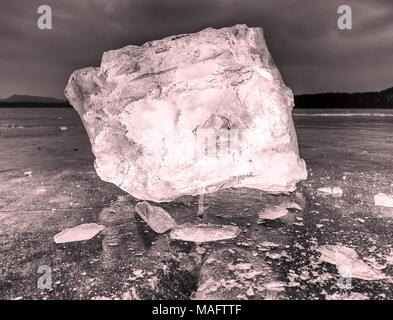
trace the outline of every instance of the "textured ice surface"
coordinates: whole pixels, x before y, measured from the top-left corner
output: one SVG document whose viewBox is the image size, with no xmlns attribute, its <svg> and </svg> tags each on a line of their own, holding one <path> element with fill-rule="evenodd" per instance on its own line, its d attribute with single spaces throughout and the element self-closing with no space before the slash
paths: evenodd
<svg viewBox="0 0 393 320">
<path fill-rule="evenodd" d="M 82 119 L 90 139 L 95 159 L 95 168 L 102 179 L 113 183 L 137 198 L 159 202 L 172 200 L 182 195 L 204 194 L 228 187 L 246 187 L 269 191 L 293 191 L 297 182 L 307 177 L 304 161 L 299 158 L 297 139 L 292 119 L 293 93 L 285 84 L 270 54 L 261 28 L 249 28 L 243 24 L 227 28 L 217 29 L 210 28 L 194 34 L 180 35 L 146 43 L 141 46 L 129 46 L 104 53 L 100 67 L 77 70 L 71 75 L 65 94 Z"/>
</svg>

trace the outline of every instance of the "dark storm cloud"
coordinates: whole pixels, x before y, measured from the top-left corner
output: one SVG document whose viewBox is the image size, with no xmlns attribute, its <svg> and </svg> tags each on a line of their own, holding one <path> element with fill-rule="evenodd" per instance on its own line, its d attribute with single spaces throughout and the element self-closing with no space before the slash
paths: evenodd
<svg viewBox="0 0 393 320">
<path fill-rule="evenodd" d="M 379 89 L 393 85 L 393 2 L 389 0 L 235 0 L 86 0 L 82 1 L 58 0 L 45 1 L 35 0 L 2 0 L 0 15 L 0 97 L 16 93 L 23 93 L 61 97 L 69 75 L 74 69 L 92 65 L 98 65 L 103 51 L 131 44 L 136 44 L 174 34 L 193 32 L 209 27 L 220 27 L 243 23 L 264 28 L 269 47 L 287 83 L 298 93 L 328 91 L 359 91 Z M 337 30 L 337 7 L 342 4 L 352 5 L 354 18 L 353 30 L 345 32 Z M 37 28 L 37 9 L 40 4 L 47 4 L 52 7 L 54 30 L 42 31 Z"/>
</svg>

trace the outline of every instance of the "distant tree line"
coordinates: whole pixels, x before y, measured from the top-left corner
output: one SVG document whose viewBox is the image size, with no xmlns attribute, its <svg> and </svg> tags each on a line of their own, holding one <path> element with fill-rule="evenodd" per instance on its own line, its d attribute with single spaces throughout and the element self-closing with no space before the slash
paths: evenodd
<svg viewBox="0 0 393 320">
<path fill-rule="evenodd" d="M 295 107 L 298 108 L 393 108 L 393 88 L 392 88 L 378 92 L 352 93 L 331 93 L 311 94 L 299 95 L 295 96 Z"/>
</svg>

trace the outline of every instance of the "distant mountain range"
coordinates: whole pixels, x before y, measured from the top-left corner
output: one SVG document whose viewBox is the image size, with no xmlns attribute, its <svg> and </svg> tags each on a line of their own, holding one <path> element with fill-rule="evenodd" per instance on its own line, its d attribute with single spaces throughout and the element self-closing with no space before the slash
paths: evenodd
<svg viewBox="0 0 393 320">
<path fill-rule="evenodd" d="M 17 103 L 22 102 L 43 103 L 64 103 L 67 101 L 49 97 L 34 96 L 26 95 L 19 95 L 15 94 L 5 99 L 0 99 L 0 102 L 13 102 Z"/>
<path fill-rule="evenodd" d="M 393 87 L 391 88 L 377 92 L 349 93 L 327 93 L 313 94 L 295 95 L 295 107 L 298 108 L 393 108 Z M 53 108 L 66 107 L 70 107 L 69 101 L 49 97 L 45 97 L 24 95 L 13 95 L 5 99 L 0 99 L 0 107 L 36 107 L 40 108 L 45 107 Z"/>
<path fill-rule="evenodd" d="M 66 107 L 70 107 L 68 101 L 49 97 L 34 96 L 26 95 L 18 95 L 16 94 L 4 99 L 0 99 L 0 107 L 10 107 L 8 108 L 17 107 L 22 107 L 26 108 L 33 107 L 47 107 L 51 108 Z"/>
</svg>

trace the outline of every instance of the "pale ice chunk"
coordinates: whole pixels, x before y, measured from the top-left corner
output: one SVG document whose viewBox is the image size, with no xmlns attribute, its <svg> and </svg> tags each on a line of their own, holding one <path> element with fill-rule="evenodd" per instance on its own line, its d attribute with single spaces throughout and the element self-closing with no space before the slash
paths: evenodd
<svg viewBox="0 0 393 320">
<path fill-rule="evenodd" d="M 60 243 L 65 243 L 81 241 L 89 240 L 95 236 L 105 228 L 105 226 L 94 223 L 89 223 L 85 224 L 82 224 L 75 227 L 65 229 L 59 233 L 54 236 L 54 242 L 59 244 Z"/>
<path fill-rule="evenodd" d="M 157 233 L 164 233 L 177 226 L 176 222 L 169 213 L 160 207 L 154 206 L 149 204 L 148 202 L 144 201 L 145 202 L 140 202 L 136 204 L 135 210 L 144 221 L 148 224 L 151 229 Z"/>
<path fill-rule="evenodd" d="M 288 209 L 284 206 L 276 206 L 274 207 L 270 207 L 264 210 L 258 214 L 258 218 L 264 220 L 275 220 L 285 216 L 288 214 Z"/>
<path fill-rule="evenodd" d="M 201 224 L 197 225 L 185 224 L 180 226 L 179 226 L 171 231 L 170 236 L 171 240 L 179 240 L 183 241 L 200 243 L 207 242 L 224 240 L 228 240 L 236 237 L 240 234 L 240 230 L 238 227 L 229 225 L 211 225 Z"/>
<path fill-rule="evenodd" d="M 376 270 L 361 260 L 355 250 L 351 248 L 340 245 L 323 245 L 317 249 L 321 254 L 320 261 L 332 264 L 336 266 L 340 275 L 347 278 L 356 278 L 366 280 L 381 280 L 387 278 L 384 274 L 378 270 Z"/>
<path fill-rule="evenodd" d="M 343 194 L 343 190 L 339 187 L 325 187 L 321 188 L 318 188 L 318 191 L 323 193 L 330 194 L 334 196 L 341 197 Z"/>
<path fill-rule="evenodd" d="M 388 207 L 392 207 L 393 209 L 393 196 L 388 195 L 381 193 L 378 194 L 374 196 L 375 205 L 380 206 Z"/>
</svg>

